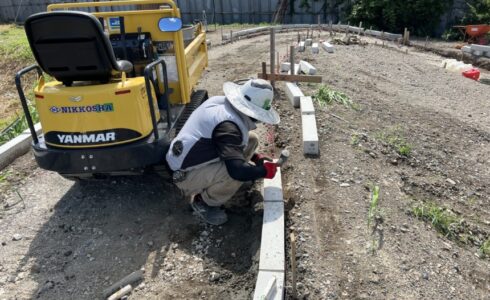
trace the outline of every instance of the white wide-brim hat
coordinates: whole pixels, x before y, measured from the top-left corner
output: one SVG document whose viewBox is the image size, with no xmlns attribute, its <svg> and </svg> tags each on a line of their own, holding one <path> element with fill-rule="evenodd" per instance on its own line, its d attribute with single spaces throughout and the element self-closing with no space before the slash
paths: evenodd
<svg viewBox="0 0 490 300">
<path fill-rule="evenodd" d="M 223 90 L 227 99 L 233 106 L 236 109 L 242 113 L 252 118 L 268 124 L 278 124 L 280 120 L 279 114 L 272 107 L 272 103 L 274 95 L 272 86 L 267 81 L 260 79 L 251 79 L 241 86 L 232 82 L 228 82 L 224 83 Z"/>
</svg>

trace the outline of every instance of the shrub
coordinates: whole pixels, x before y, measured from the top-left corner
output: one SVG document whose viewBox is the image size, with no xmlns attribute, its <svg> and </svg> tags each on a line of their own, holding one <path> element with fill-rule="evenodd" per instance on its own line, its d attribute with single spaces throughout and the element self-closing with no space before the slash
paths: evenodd
<svg viewBox="0 0 490 300">
<path fill-rule="evenodd" d="M 441 16 L 451 7 L 453 0 L 415 0 L 411 1 L 401 0 L 359 0 L 353 7 L 349 19 L 357 23 L 362 21 L 366 28 L 372 26 L 375 28 L 391 32 L 401 32 L 404 28 L 408 28 L 414 35 L 432 35 L 439 24 Z"/>
</svg>

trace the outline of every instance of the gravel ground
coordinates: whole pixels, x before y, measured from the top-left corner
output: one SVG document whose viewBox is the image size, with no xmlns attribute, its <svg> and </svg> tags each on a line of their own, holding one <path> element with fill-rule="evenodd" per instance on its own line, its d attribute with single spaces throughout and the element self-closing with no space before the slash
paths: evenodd
<svg viewBox="0 0 490 300">
<path fill-rule="evenodd" d="M 360 107 L 358 111 L 338 105 L 323 107 L 316 105 L 320 144 L 320 157 L 303 158 L 301 146 L 300 115 L 287 101 L 281 101 L 279 107 L 283 121 L 278 131 L 278 146 L 289 145 L 293 154 L 283 182 L 290 205 L 288 229 L 298 234 L 299 298 L 315 299 L 490 299 L 490 264 L 488 258 L 479 258 L 479 248 L 490 236 L 489 185 L 490 179 L 488 146 L 490 142 L 489 93 L 490 87 L 464 78 L 458 74 L 450 73 L 438 67 L 441 57 L 411 49 L 408 54 L 374 45 L 365 46 L 338 46 L 333 56 L 323 52 L 316 56 L 309 53 L 299 55 L 318 68 L 327 85 L 348 95 Z M 436 231 L 435 226 L 414 217 L 411 208 L 420 203 L 429 203 L 448 208 L 460 221 L 446 237 Z M 373 186 L 380 186 L 379 216 L 368 226 L 368 214 Z M 411 152 L 408 156 L 401 155 L 385 136 L 396 135 L 410 144 Z M 313 95 L 318 86 L 301 84 L 304 94 Z"/>
<path fill-rule="evenodd" d="M 321 144 L 321 156 L 303 157 L 301 145 L 300 116 L 285 99 L 282 82 L 278 84 L 276 105 L 282 116 L 282 122 L 276 129 L 276 148 L 288 147 L 293 154 L 283 176 L 288 212 L 287 227 L 298 235 L 298 297 L 310 299 L 489 299 L 490 260 L 478 257 L 478 249 L 484 240 L 490 238 L 489 185 L 489 157 L 490 130 L 488 93 L 490 88 L 439 68 L 440 56 L 411 50 L 408 54 L 374 45 L 365 46 L 338 46 L 333 56 L 324 52 L 314 56 L 308 52 L 297 56 L 314 64 L 328 85 L 349 95 L 361 109 L 355 110 L 338 105 L 317 108 L 317 120 Z M 203 225 L 192 215 L 186 203 L 173 186 L 154 176 L 118 178 L 90 183 L 74 183 L 36 167 L 31 154 L 27 154 L 0 174 L 10 174 L 0 183 L 2 208 L 0 218 L 0 299 L 99 299 L 101 291 L 129 273 L 144 268 L 145 279 L 131 295 L 130 299 L 250 299 L 256 277 L 262 215 L 258 185 L 235 199 L 238 204 L 230 207 L 230 223 L 217 228 Z M 222 82 L 256 76 L 262 62 L 268 59 L 268 37 L 263 36 L 223 46 L 212 46 L 209 53 L 209 67 L 199 84 L 213 95 L 221 94 Z M 442 235 L 429 223 L 412 216 L 411 209 L 415 204 L 429 201 L 448 208 L 462 221 L 448 236 Z M 371 190 L 376 185 L 380 187 L 379 213 L 368 230 L 368 212 Z M 408 156 L 400 155 L 385 137 L 393 132 L 406 139 L 412 150 Z M 277 49 L 283 54 L 297 34 L 278 34 Z M 311 84 L 301 84 L 304 93 L 311 96 L 320 86 Z M 292 298 L 289 280 L 287 298 Z M 267 150 L 275 145 L 264 145 Z"/>
</svg>

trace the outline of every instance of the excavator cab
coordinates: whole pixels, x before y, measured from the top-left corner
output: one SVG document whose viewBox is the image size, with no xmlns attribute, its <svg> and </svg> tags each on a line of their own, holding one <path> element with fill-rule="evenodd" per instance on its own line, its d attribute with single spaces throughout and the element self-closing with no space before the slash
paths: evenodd
<svg viewBox="0 0 490 300">
<path fill-rule="evenodd" d="M 193 89 L 207 64 L 207 51 L 205 33 L 201 24 L 183 29 L 179 11 L 174 2 L 169 0 L 155 0 L 71 3 L 50 5 L 47 12 L 32 15 L 25 22 L 26 34 L 37 64 L 24 69 L 17 74 L 16 83 L 33 139 L 32 145 L 37 163 L 42 168 L 58 172 L 63 176 L 72 179 L 111 175 L 139 174 L 154 168 L 161 170 L 165 163 L 165 155 L 174 134 L 182 127 L 190 113 L 207 98 L 207 91 Z M 38 80 L 34 90 L 35 105 L 42 129 L 42 135 L 36 133 L 22 84 L 23 75 L 37 70 Z M 143 9 L 136 9 L 139 4 L 147 4 Z M 111 8 L 122 6 L 125 10 L 115 10 Z M 85 11 L 95 8 L 99 11 L 92 13 Z M 187 40 L 184 39 L 183 31 L 187 31 Z"/>
</svg>

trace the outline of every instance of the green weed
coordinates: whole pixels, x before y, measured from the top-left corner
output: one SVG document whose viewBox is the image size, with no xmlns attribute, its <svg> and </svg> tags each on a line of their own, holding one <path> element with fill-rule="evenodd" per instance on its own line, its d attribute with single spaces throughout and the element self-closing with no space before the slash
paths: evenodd
<svg viewBox="0 0 490 300">
<path fill-rule="evenodd" d="M 359 134 L 357 133 L 353 133 L 351 136 L 351 145 L 354 146 L 354 147 L 359 145 L 361 140 L 361 138 Z"/>
<path fill-rule="evenodd" d="M 435 229 L 442 234 L 450 237 L 454 237 L 454 233 L 451 229 L 461 221 L 449 210 L 445 208 L 441 207 L 436 204 L 431 202 L 426 203 L 421 203 L 417 205 L 412 208 L 412 213 L 418 218 L 425 221 L 430 222 Z"/>
<path fill-rule="evenodd" d="M 33 60 L 33 58 L 28 41 L 27 40 L 24 29 L 21 27 L 12 25 L 7 28 L 3 28 L 0 32 L 0 57 L 4 57 L 6 61 L 28 62 Z"/>
<path fill-rule="evenodd" d="M 481 245 L 479 250 L 480 254 L 481 257 L 485 257 L 490 256 L 490 239 L 489 239 L 486 241 Z"/>
<path fill-rule="evenodd" d="M 410 155 L 411 151 L 411 146 L 409 145 L 402 145 L 398 147 L 397 150 L 398 153 L 403 156 L 407 156 L 408 157 Z"/>
<path fill-rule="evenodd" d="M 346 94 L 338 91 L 336 91 L 325 85 L 322 85 L 313 97 L 321 106 L 331 105 L 335 103 L 341 104 L 348 108 L 353 108 L 351 109 L 359 110 L 359 106 L 352 101 Z"/>
<path fill-rule="evenodd" d="M 22 132 L 28 128 L 26 116 L 23 114 L 16 118 L 12 123 L 4 128 L 0 133 L 0 145 L 3 145 L 5 143 L 21 134 Z M 29 108 L 34 125 L 39 121 L 39 116 L 37 111 L 33 105 L 30 105 Z"/>
<path fill-rule="evenodd" d="M 0 184 L 5 182 L 11 174 L 11 172 L 9 171 L 4 172 L 0 173 Z"/>
<path fill-rule="evenodd" d="M 390 146 L 395 149 L 398 154 L 408 157 L 412 151 L 412 145 L 408 143 L 401 128 L 397 126 L 386 131 L 387 132 L 382 132 L 377 134 L 377 138 Z"/>
<path fill-rule="evenodd" d="M 370 228 L 376 216 L 378 215 L 379 211 L 378 207 L 379 197 L 379 193 L 380 189 L 379 186 L 374 186 L 371 196 L 370 207 L 369 206 L 368 217 L 368 228 Z"/>
</svg>

